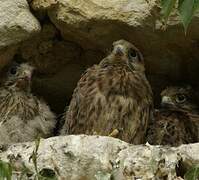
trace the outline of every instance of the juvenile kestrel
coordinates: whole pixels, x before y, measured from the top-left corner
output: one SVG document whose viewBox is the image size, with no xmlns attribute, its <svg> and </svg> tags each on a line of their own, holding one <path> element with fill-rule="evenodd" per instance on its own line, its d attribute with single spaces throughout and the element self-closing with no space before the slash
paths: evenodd
<svg viewBox="0 0 199 180">
<path fill-rule="evenodd" d="M 113 43 L 112 52 L 98 64 L 90 68 L 84 73 L 79 81 L 75 90 L 67 112 L 65 116 L 65 123 L 61 132 L 61 134 L 92 134 L 116 136 L 125 141 L 136 144 L 143 143 L 144 138 L 149 119 L 152 117 L 153 107 L 153 97 L 151 88 L 145 76 L 145 70 L 143 57 L 139 50 L 132 44 L 124 40 L 120 40 Z"/>
<path fill-rule="evenodd" d="M 154 113 L 155 121 L 149 125 L 149 128 L 147 137 L 147 141 L 151 144 L 155 144 L 168 145 L 177 146 L 183 144 L 192 143 L 198 141 L 198 130 L 197 126 L 199 126 L 199 105 L 197 99 L 198 99 L 192 88 L 189 86 L 185 86 L 181 87 L 169 87 L 162 91 L 161 95 L 162 99 L 161 104 L 162 108 Z"/>
<path fill-rule="evenodd" d="M 42 137 L 46 137 L 51 136 L 56 123 L 54 114 L 50 110 L 46 103 L 40 100 L 36 97 L 31 94 L 31 77 L 33 69 L 31 66 L 25 63 L 21 64 L 13 63 L 8 72 L 5 81 L 0 89 L 0 142 L 3 143 L 19 142 L 32 141 L 38 136 Z"/>
</svg>

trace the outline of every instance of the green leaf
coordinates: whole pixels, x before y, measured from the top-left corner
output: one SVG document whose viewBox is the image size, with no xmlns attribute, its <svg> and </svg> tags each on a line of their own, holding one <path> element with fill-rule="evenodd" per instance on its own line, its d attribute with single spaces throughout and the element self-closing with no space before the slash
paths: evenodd
<svg viewBox="0 0 199 180">
<path fill-rule="evenodd" d="M 35 151 L 37 152 L 40 144 L 40 140 L 41 140 L 39 136 L 35 139 L 35 143 L 36 149 Z"/>
<path fill-rule="evenodd" d="M 12 174 L 12 168 L 10 163 L 4 162 L 0 160 L 0 179 L 5 180 L 3 179 L 10 180 L 11 180 Z"/>
<path fill-rule="evenodd" d="M 199 176 L 199 165 L 197 165 L 193 167 L 187 172 L 186 172 L 185 176 L 185 180 L 198 180 Z"/>
<path fill-rule="evenodd" d="M 194 14 L 199 7 L 199 0 L 180 0 L 179 2 L 179 6 L 178 8 L 180 16 L 181 19 L 184 27 L 185 31 L 186 32 L 189 25 L 191 21 L 193 16 L 194 16 Z"/>
<path fill-rule="evenodd" d="M 38 173 L 37 160 L 38 157 L 36 156 L 38 155 L 38 151 L 40 143 L 40 137 L 38 137 L 35 141 L 35 150 L 33 150 L 32 154 L 29 159 L 29 162 L 31 159 L 34 165 L 35 171 L 38 177 Z"/>
<path fill-rule="evenodd" d="M 167 21 L 170 14 L 176 3 L 176 0 L 161 0 L 161 8 L 162 6 L 161 14 L 162 14 L 164 19 L 166 20 L 164 21 Z"/>
</svg>

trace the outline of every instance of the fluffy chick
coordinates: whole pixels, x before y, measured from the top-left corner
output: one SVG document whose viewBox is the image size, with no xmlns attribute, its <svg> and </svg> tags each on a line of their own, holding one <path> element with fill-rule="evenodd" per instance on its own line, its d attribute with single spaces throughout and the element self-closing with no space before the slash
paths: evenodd
<svg viewBox="0 0 199 180">
<path fill-rule="evenodd" d="M 31 80 L 33 69 L 29 64 L 25 63 L 19 64 L 13 63 L 9 69 L 5 80 L 0 90 L 0 142 L 3 143 L 19 142 L 32 141 L 39 136 L 45 138 L 51 136 L 53 132 L 56 122 L 55 115 L 51 111 L 47 104 L 43 101 L 39 99 L 31 93 Z"/>
</svg>

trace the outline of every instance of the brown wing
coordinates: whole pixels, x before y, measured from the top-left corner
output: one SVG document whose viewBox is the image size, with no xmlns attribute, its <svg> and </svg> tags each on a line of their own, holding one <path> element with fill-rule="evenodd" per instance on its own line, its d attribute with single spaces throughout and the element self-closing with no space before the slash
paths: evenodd
<svg viewBox="0 0 199 180">
<path fill-rule="evenodd" d="M 155 121 L 151 124 L 150 124 L 147 135 L 147 140 L 150 144 L 167 145 L 177 146 L 183 144 L 192 143 L 196 140 L 195 139 L 193 135 L 189 126 L 190 122 L 189 117 L 182 113 L 173 111 L 175 112 L 165 111 L 159 111 L 155 113 Z"/>
<path fill-rule="evenodd" d="M 70 106 L 66 116 L 66 123 L 64 129 L 64 131 L 70 134 L 75 134 L 86 133 L 91 134 L 96 133 L 102 135 L 109 135 L 114 129 L 118 129 L 120 131 L 119 138 L 131 142 L 140 143 L 143 139 L 151 112 L 151 108 L 153 107 L 152 100 L 152 93 L 149 85 L 144 76 L 139 74 L 133 74 L 129 69 L 125 67 L 111 66 L 102 68 L 99 65 L 89 69 L 81 78 L 74 92 Z"/>
<path fill-rule="evenodd" d="M 84 128 L 85 124 L 83 121 L 87 113 L 85 110 L 87 109 L 89 103 L 91 103 L 91 97 L 88 96 L 89 88 L 93 83 L 96 78 L 96 72 L 98 71 L 98 67 L 96 66 L 94 66 L 86 70 L 84 74 L 82 74 L 81 78 L 78 83 L 77 86 L 74 91 L 73 94 L 70 104 L 64 118 L 65 118 L 65 123 L 61 131 L 61 134 L 73 134 L 73 133 L 77 134 L 82 133 L 83 133 L 83 130 L 82 131 L 80 127 L 79 129 L 79 133 L 78 133 L 77 128 L 78 127 L 82 126 L 82 128 Z"/>
<path fill-rule="evenodd" d="M 189 123 L 186 124 L 189 125 L 190 130 L 192 133 L 194 137 L 195 141 L 195 142 L 199 142 L 199 114 L 187 112 L 187 116 L 189 117 L 191 123 L 187 124 Z"/>
</svg>

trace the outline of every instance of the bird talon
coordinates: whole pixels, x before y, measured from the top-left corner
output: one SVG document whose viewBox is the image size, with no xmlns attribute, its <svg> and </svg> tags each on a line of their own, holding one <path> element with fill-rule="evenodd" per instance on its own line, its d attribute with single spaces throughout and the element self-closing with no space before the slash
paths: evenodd
<svg viewBox="0 0 199 180">
<path fill-rule="evenodd" d="M 119 133 L 119 130 L 117 129 L 115 129 L 107 136 L 112 137 L 117 137 Z"/>
</svg>

